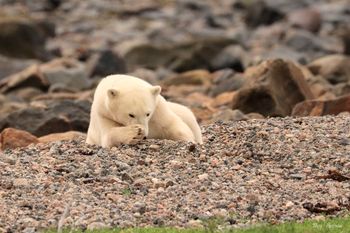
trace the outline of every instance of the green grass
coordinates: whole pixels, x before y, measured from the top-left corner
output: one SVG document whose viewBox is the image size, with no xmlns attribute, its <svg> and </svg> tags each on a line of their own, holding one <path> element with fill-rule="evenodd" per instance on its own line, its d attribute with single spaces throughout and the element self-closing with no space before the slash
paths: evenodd
<svg viewBox="0 0 350 233">
<path fill-rule="evenodd" d="M 217 233 L 283 233 L 350 233 L 350 218 L 335 218 L 322 221 L 306 221 L 302 223 L 287 223 L 275 225 L 264 225 L 246 228 L 244 229 L 235 229 L 219 230 L 217 225 L 211 224 L 203 224 L 206 226 L 202 229 L 186 229 L 164 228 L 141 228 L 119 229 L 111 229 L 91 231 L 86 231 L 84 232 L 99 233 Z M 71 231 L 64 231 L 64 233 L 72 232 L 73 233 L 78 233 L 83 231 Z M 47 233 L 52 233 L 57 231 L 47 231 Z"/>
</svg>

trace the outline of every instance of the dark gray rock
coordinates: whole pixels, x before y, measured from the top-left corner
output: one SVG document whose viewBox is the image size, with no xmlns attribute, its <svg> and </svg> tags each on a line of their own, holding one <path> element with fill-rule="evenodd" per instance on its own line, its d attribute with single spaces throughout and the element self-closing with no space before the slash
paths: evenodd
<svg viewBox="0 0 350 233">
<path fill-rule="evenodd" d="M 88 128 L 90 115 L 90 107 L 91 103 L 88 101 L 80 101 L 65 100 L 61 101 L 48 103 L 46 108 L 33 107 L 31 106 L 11 113 L 5 116 L 0 116 L 0 131 L 9 127 L 20 129 L 27 131 L 37 136 L 47 135 L 53 133 L 63 132 L 72 130 L 86 132 Z"/>
<path fill-rule="evenodd" d="M 103 77 L 112 74 L 122 73 L 126 73 L 127 72 L 127 68 L 124 60 L 117 54 L 110 50 L 103 50 L 99 52 L 98 52 L 90 57 L 88 60 L 87 65 L 87 71 L 89 76 L 92 77 L 96 76 L 101 77 Z"/>
</svg>

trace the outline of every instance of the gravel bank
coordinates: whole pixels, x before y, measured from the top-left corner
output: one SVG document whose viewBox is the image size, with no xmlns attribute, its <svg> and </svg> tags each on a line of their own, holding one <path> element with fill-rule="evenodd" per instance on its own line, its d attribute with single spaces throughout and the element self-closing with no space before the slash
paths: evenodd
<svg viewBox="0 0 350 233">
<path fill-rule="evenodd" d="M 81 141 L 60 142 L 49 144 L 41 144 L 11 151 L 5 151 L 0 156 L 0 231 L 15 232 L 61 226 L 72 226 L 86 228 L 109 226 L 195 226 L 211 216 L 219 217 L 225 224 L 234 226 L 261 221 L 281 221 L 295 219 L 313 218 L 324 213 L 335 215 L 342 215 L 348 213 L 350 206 L 350 118 L 348 113 L 336 117 L 294 118 L 276 118 L 228 123 L 217 123 L 203 127 L 205 144 L 201 146 L 169 141 L 148 140 L 138 145 L 108 149 L 87 145 Z"/>
</svg>

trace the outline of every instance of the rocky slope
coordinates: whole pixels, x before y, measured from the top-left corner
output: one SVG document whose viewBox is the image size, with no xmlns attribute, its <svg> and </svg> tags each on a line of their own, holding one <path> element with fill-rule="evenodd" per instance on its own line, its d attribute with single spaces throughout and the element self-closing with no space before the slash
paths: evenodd
<svg viewBox="0 0 350 233">
<path fill-rule="evenodd" d="M 205 144 L 200 145 L 162 140 L 147 140 L 135 146 L 122 146 L 109 149 L 86 145 L 82 140 L 33 145 L 23 149 L 9 150 L 3 152 L 0 157 L 1 194 L 0 192 L 0 227 L 2 231 L 15 232 L 20 231 L 31 232 L 36 229 L 69 227 L 86 228 L 144 226 L 179 226 L 196 227 L 205 226 L 209 219 L 216 218 L 222 226 L 235 227 L 262 221 L 272 222 L 290 220 L 301 220 L 305 218 L 323 218 L 324 214 L 329 215 L 345 215 L 350 209 L 350 196 L 348 191 L 350 187 L 350 114 L 343 114 L 337 117 L 275 118 L 264 120 L 253 120 L 230 123 L 219 123 L 203 126 Z"/>
</svg>

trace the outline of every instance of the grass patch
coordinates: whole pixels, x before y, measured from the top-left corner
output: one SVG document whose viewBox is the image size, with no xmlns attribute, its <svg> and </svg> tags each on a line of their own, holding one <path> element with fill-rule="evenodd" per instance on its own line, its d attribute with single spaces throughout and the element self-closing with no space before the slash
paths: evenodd
<svg viewBox="0 0 350 233">
<path fill-rule="evenodd" d="M 273 225 L 264 225 L 251 227 L 243 229 L 219 229 L 219 225 L 217 225 L 213 222 L 210 222 L 210 224 L 204 224 L 204 229 L 186 229 L 164 228 L 141 228 L 119 229 L 108 229 L 102 230 L 86 231 L 64 230 L 63 233 L 78 233 L 82 232 L 97 233 L 217 233 L 283 233 L 350 233 L 350 218 L 333 218 L 322 221 L 313 221 L 309 220 L 302 223 L 288 223 Z M 46 231 L 46 233 L 52 233 L 57 231 Z"/>
</svg>

